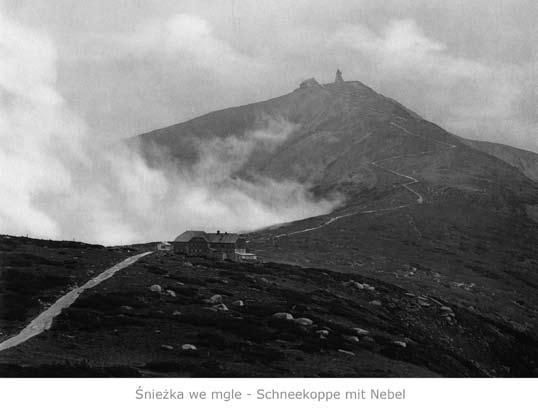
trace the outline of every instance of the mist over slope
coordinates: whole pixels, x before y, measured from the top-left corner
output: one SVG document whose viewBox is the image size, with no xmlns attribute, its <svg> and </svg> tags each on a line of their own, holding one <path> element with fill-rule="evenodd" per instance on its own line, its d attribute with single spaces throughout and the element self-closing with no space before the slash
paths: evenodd
<svg viewBox="0 0 538 413">
<path fill-rule="evenodd" d="M 462 139 L 425 120 L 392 99 L 385 97 L 358 81 L 338 82 L 322 85 L 312 79 L 291 93 L 266 101 L 219 111 L 182 123 L 141 135 L 140 142 L 144 152 L 150 163 L 158 163 L 155 153 L 164 153 L 170 162 L 182 165 L 197 160 L 196 144 L 210 137 L 232 135 L 243 141 L 249 141 L 249 131 L 258 128 L 270 119 L 281 119 L 294 125 L 286 138 L 275 143 L 270 150 L 259 148 L 251 152 L 237 174 L 242 177 L 263 176 L 278 180 L 294 180 L 312 187 L 315 193 L 324 195 L 338 193 L 352 200 L 361 190 L 377 188 L 383 185 L 373 163 L 393 157 L 403 157 L 394 162 L 412 163 L 414 172 L 424 181 L 454 187 L 482 190 L 488 185 L 493 184 L 521 197 L 536 199 L 536 184 L 517 169 L 498 158 L 463 143 Z"/>
<path fill-rule="evenodd" d="M 57 85 L 57 51 L 53 40 L 45 34 L 20 24 L 0 14 L 0 162 L 2 169 L 0 176 L 0 233 L 59 239 L 73 239 L 110 244 L 120 244 L 159 239 L 170 239 L 189 227 L 208 229 L 247 230 L 327 212 L 338 203 L 338 199 L 313 199 L 305 186 L 292 180 L 276 182 L 267 177 L 246 181 L 233 176 L 257 146 L 270 150 L 277 141 L 285 140 L 293 125 L 277 119 L 250 131 L 250 141 L 240 140 L 225 132 L 216 141 L 213 135 L 196 144 L 197 161 L 187 167 L 168 168 L 165 160 L 150 167 L 140 153 L 137 145 L 127 145 L 125 141 L 111 141 L 93 133 L 59 92 Z"/>
</svg>

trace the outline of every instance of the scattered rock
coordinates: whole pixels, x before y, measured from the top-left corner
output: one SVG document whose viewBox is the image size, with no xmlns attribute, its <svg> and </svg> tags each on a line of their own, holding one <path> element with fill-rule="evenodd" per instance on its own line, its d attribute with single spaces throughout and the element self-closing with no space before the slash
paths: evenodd
<svg viewBox="0 0 538 413">
<path fill-rule="evenodd" d="M 408 347 L 407 346 L 407 343 L 403 341 L 393 341 L 393 344 L 400 346 L 404 348 Z"/>
<path fill-rule="evenodd" d="M 184 351 L 196 351 L 197 349 L 195 345 L 189 344 L 183 344 L 181 348 Z"/>
<path fill-rule="evenodd" d="M 296 323 L 303 326 L 309 326 L 313 324 L 313 322 L 311 319 L 307 318 L 298 318 L 294 320 L 295 322 Z"/>
<path fill-rule="evenodd" d="M 284 312 L 280 312 L 279 313 L 275 313 L 272 317 L 276 319 L 284 320 L 288 320 L 290 321 L 294 319 L 293 315 L 289 313 Z"/>
<path fill-rule="evenodd" d="M 162 344 L 161 347 L 161 349 L 165 350 L 170 351 L 174 349 L 174 347 L 170 345 Z"/>
<path fill-rule="evenodd" d="M 370 291 L 376 290 L 374 289 L 376 288 L 366 283 L 363 283 L 362 285 L 364 289 L 366 289 Z"/>
<path fill-rule="evenodd" d="M 205 301 L 209 304 L 218 304 L 222 303 L 222 296 L 217 294 Z"/>
<path fill-rule="evenodd" d="M 189 262 L 184 262 L 183 265 L 187 267 L 193 267 L 193 264 Z"/>
<path fill-rule="evenodd" d="M 377 306 L 381 306 L 383 304 L 378 300 L 372 300 L 374 301 L 370 301 L 369 304 Z"/>
<path fill-rule="evenodd" d="M 150 291 L 160 293 L 162 293 L 162 287 L 159 285 L 156 284 L 149 287 Z"/>
<path fill-rule="evenodd" d="M 320 329 L 322 330 L 318 330 L 317 329 L 316 334 L 322 335 L 320 336 L 325 336 L 329 335 L 329 331 L 325 329 Z"/>
<path fill-rule="evenodd" d="M 244 306 L 244 302 L 242 300 L 239 300 L 232 302 L 232 305 L 237 307 L 241 307 Z"/>
<path fill-rule="evenodd" d="M 358 343 L 360 341 L 358 337 L 354 336 L 344 336 L 344 339 L 347 341 L 354 343 Z"/>
<path fill-rule="evenodd" d="M 229 310 L 227 306 L 225 304 L 221 303 L 211 307 L 214 309 L 218 311 L 227 311 Z"/>
<path fill-rule="evenodd" d="M 176 293 L 172 290 L 168 290 L 170 289 L 166 290 L 167 295 L 171 296 L 169 297 L 174 297 L 174 298 L 176 297 Z"/>
<path fill-rule="evenodd" d="M 128 311 L 132 311 L 133 309 L 133 307 L 125 305 L 124 305 L 120 307 L 123 310 Z"/>
<path fill-rule="evenodd" d="M 270 284 L 270 282 L 267 278 L 263 277 L 261 278 L 260 279 L 261 282 L 266 284 Z"/>
<path fill-rule="evenodd" d="M 175 311 L 171 314 L 174 316 L 179 316 L 183 314 L 181 312 L 176 310 L 177 311 Z"/>
<path fill-rule="evenodd" d="M 352 356 L 355 356 L 355 353 L 354 352 L 341 349 L 338 349 L 338 352 L 344 354 Z"/>
<path fill-rule="evenodd" d="M 354 333 L 360 336 L 368 335 L 369 333 L 369 331 L 361 328 L 355 327 L 357 328 L 352 328 L 352 331 L 356 332 Z"/>
</svg>

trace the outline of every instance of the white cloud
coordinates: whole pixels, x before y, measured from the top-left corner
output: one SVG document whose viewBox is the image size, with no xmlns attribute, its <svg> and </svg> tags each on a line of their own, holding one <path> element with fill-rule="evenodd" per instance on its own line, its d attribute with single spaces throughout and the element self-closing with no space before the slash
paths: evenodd
<svg viewBox="0 0 538 413">
<path fill-rule="evenodd" d="M 0 232 L 49 238 L 72 238 L 107 243 L 125 243 L 169 238 L 188 228 L 235 230 L 250 229 L 327 212 L 336 204 L 328 201 L 315 202 L 309 197 L 305 187 L 295 183 L 264 180 L 262 186 L 233 177 L 255 147 L 270 149 L 287 138 L 294 126 L 280 120 L 267 120 L 264 127 L 250 133 L 246 138 L 228 137 L 210 140 L 200 147 L 200 162 L 188 167 L 155 169 L 148 167 L 135 148 L 127 148 L 123 143 L 112 145 L 87 131 L 83 121 L 70 110 L 56 88 L 56 52 L 53 42 L 42 33 L 37 33 L 0 15 L 0 164 L 2 168 L 0 179 Z M 190 53 L 202 64 L 207 64 L 212 50 L 221 61 L 232 53 L 212 37 L 208 26 L 200 20 L 175 15 L 166 31 L 171 52 Z M 191 45 L 193 41 L 201 41 L 203 53 Z M 219 58 L 217 49 L 226 56 Z"/>
</svg>

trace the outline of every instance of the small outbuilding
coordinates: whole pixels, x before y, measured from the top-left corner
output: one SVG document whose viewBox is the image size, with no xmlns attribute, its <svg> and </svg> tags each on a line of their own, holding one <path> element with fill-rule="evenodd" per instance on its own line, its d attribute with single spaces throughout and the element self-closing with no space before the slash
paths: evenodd
<svg viewBox="0 0 538 413">
<path fill-rule="evenodd" d="M 173 248 L 171 243 L 164 241 L 163 242 L 159 242 L 156 246 L 156 250 L 159 251 L 172 251 Z"/>
</svg>

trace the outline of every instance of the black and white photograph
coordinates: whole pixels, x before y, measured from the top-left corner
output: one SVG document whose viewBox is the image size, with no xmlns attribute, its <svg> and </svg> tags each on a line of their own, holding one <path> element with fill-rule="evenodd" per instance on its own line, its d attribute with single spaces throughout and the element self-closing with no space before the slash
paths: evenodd
<svg viewBox="0 0 538 413">
<path fill-rule="evenodd" d="M 0 0 L 0 378 L 320 378 L 538 378 L 538 4 L 527 0 L 336 0 L 330 1 L 210 0 Z"/>
</svg>

